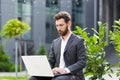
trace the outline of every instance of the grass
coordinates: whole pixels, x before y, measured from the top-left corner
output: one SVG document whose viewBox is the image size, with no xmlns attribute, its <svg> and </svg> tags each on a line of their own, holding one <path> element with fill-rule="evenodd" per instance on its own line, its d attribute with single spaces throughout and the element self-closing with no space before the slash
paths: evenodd
<svg viewBox="0 0 120 80">
<path fill-rule="evenodd" d="M 27 80 L 27 77 L 21 76 L 22 77 L 18 77 L 18 79 L 15 78 L 17 77 L 9 76 L 0 76 L 0 80 L 23 80 Z"/>
</svg>

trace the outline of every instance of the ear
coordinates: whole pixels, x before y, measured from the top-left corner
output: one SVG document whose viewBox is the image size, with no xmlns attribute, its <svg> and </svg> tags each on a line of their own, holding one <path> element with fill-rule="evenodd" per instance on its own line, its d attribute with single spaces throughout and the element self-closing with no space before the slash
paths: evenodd
<svg viewBox="0 0 120 80">
<path fill-rule="evenodd" d="M 72 24 L 72 22 L 71 21 L 67 21 L 69 22 L 67 23 L 70 28 Z"/>
</svg>

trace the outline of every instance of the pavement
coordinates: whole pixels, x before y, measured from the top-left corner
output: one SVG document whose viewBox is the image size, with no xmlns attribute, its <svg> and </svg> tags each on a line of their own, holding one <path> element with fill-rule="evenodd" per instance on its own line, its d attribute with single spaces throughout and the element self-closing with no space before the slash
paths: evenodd
<svg viewBox="0 0 120 80">
<path fill-rule="evenodd" d="M 27 76 L 28 75 L 26 71 L 21 71 L 23 72 L 18 72 L 17 74 L 14 72 L 0 72 L 0 76 L 16 76 L 14 77 L 19 76 Z M 111 77 L 107 74 L 103 76 L 105 79 L 106 80 L 120 80 L 120 76 L 118 79 L 118 76 L 117 78 L 115 74 L 111 74 L 112 77 Z M 87 79 L 91 76 L 87 76 L 86 78 L 85 76 L 85 80 L 89 80 Z M 113 68 L 114 73 L 117 69 L 118 68 Z"/>
<path fill-rule="evenodd" d="M 27 72 L 25 71 L 21 71 L 23 72 L 18 72 L 16 75 L 16 72 L 0 72 L 0 76 L 27 76 Z"/>
</svg>

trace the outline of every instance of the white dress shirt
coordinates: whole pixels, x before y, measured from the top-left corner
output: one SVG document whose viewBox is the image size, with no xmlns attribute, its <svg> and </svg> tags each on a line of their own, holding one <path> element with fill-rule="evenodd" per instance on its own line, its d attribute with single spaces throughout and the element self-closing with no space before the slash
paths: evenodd
<svg viewBox="0 0 120 80">
<path fill-rule="evenodd" d="M 61 44 L 61 48 L 60 61 L 59 68 L 65 68 L 67 71 L 67 73 L 70 73 L 70 71 L 67 67 L 66 69 L 64 58 L 64 51 L 68 41 L 72 33 L 71 31 L 70 33 L 66 39 L 67 40 L 63 40 L 61 36 L 62 41 Z"/>
</svg>

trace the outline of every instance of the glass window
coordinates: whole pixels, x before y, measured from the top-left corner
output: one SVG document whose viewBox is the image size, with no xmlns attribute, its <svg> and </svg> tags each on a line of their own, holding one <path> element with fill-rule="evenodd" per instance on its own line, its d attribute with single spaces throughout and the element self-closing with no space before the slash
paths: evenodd
<svg viewBox="0 0 120 80">
<path fill-rule="evenodd" d="M 1 0 L 0 1 L 0 31 L 1 29 Z"/>
<path fill-rule="evenodd" d="M 76 25 L 82 27 L 83 25 L 84 18 L 83 17 L 83 1 L 81 0 L 72 0 L 72 4 L 73 2 L 72 7 L 72 22 L 74 23 L 71 25 L 75 27 L 72 27 L 72 30 L 74 30 Z"/>
<path fill-rule="evenodd" d="M 0 1 L 0 32 L 2 27 L 1 22 L 1 0 Z M 0 44 L 2 40 L 1 37 L 0 35 L 0 37 Z"/>
<path fill-rule="evenodd" d="M 46 43 L 51 43 L 53 39 L 54 39 L 58 36 L 55 25 L 53 18 L 53 17 L 59 10 L 59 9 L 58 5 L 59 7 L 58 0 L 46 0 Z"/>
<path fill-rule="evenodd" d="M 31 19 L 32 18 L 32 0 L 26 0 L 26 1 L 25 0 L 18 0 L 18 5 L 17 6 L 18 6 L 17 15 L 18 15 L 18 19 L 28 24 L 29 26 L 33 26 L 31 25 L 32 24 L 32 19 Z M 24 40 L 31 40 L 32 39 L 32 31 L 31 31 L 32 29 L 30 31 L 26 32 L 24 35 L 22 35 L 22 39 L 24 39 Z M 31 27 L 32 28 L 32 27 Z"/>
</svg>

